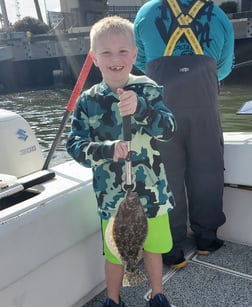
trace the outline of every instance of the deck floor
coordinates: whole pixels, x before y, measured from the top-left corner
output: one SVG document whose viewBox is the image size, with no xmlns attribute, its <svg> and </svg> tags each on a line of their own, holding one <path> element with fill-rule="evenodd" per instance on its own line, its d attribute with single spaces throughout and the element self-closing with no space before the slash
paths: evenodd
<svg viewBox="0 0 252 307">
<path fill-rule="evenodd" d="M 180 270 L 174 270 L 164 265 L 163 282 L 164 292 L 172 305 L 175 307 L 252 307 L 252 247 L 228 242 L 219 250 L 206 256 L 199 255 L 195 255 L 195 247 L 192 240 L 187 240 L 184 245 L 186 252 L 186 257 L 189 262 L 188 266 Z M 147 302 L 150 294 L 150 288 L 148 282 L 133 288 L 127 287 L 122 289 L 121 296 L 127 307 L 137 307 L 148 306 Z M 101 307 L 106 297 L 106 289 L 92 300 L 82 307 Z M 143 269 L 143 264 L 140 264 L 140 268 Z"/>
</svg>

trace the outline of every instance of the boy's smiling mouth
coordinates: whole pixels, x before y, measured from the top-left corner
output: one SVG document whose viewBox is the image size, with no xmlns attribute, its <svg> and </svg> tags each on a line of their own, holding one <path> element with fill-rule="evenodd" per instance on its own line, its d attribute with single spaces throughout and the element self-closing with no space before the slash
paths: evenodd
<svg viewBox="0 0 252 307">
<path fill-rule="evenodd" d="M 123 66 L 113 66 L 109 67 L 111 69 L 109 70 L 117 71 L 121 71 L 123 68 Z"/>
</svg>

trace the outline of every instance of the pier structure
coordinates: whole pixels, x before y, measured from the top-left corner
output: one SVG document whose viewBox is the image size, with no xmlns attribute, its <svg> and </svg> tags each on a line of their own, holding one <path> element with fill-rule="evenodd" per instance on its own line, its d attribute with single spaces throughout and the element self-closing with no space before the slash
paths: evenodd
<svg viewBox="0 0 252 307">
<path fill-rule="evenodd" d="M 61 77 L 63 83 L 71 83 L 73 79 L 77 78 L 85 58 L 89 50 L 89 37 L 90 27 L 85 27 L 81 32 L 73 33 L 32 35 L 22 32 L 17 32 L 7 33 L 0 37 L 0 93 L 44 86 L 54 86 L 54 77 L 60 73 Z"/>
</svg>

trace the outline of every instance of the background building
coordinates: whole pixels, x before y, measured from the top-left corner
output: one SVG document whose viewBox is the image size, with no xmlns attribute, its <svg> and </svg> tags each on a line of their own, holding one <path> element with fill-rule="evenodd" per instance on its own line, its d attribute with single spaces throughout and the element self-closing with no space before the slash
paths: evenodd
<svg viewBox="0 0 252 307">
<path fill-rule="evenodd" d="M 64 16 L 65 24 L 66 27 L 72 27 L 89 26 L 93 24 L 97 20 L 101 18 L 106 15 L 119 15 L 133 21 L 138 10 L 147 0 L 130 0 L 126 1 L 118 0 L 74 0 L 70 1 L 66 0 L 60 0 L 62 16 Z"/>
</svg>

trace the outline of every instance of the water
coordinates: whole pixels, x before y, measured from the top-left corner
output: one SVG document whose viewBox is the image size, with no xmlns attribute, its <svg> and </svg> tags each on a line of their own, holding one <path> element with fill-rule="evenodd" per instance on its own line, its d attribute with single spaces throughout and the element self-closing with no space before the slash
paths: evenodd
<svg viewBox="0 0 252 307">
<path fill-rule="evenodd" d="M 219 108 L 223 130 L 225 132 L 234 132 L 239 131 L 246 132 L 252 132 L 252 115 L 237 115 L 236 113 L 242 106 L 246 102 L 252 100 L 252 89 L 251 85 L 240 85 L 236 85 L 228 86 L 222 86 L 219 98 Z"/>
<path fill-rule="evenodd" d="M 4 95 L 0 95 L 0 108 L 13 111 L 22 116 L 30 125 L 37 138 L 42 150 L 46 156 L 51 147 L 63 117 L 65 110 L 67 104 L 71 94 L 71 90 L 65 89 L 57 89 L 53 90 L 40 90 Z M 66 126 L 63 132 L 51 161 L 50 166 L 69 160 L 70 158 L 65 149 L 65 140 L 70 127 L 70 120 Z"/>
<path fill-rule="evenodd" d="M 41 90 L 18 93 L 0 96 L 0 108 L 16 112 L 28 121 L 40 144 L 45 156 L 49 151 L 61 122 L 65 111 L 66 106 L 71 94 L 71 90 L 65 89 L 56 89 L 54 90 Z M 252 100 L 252 87 L 248 85 L 240 85 L 227 86 L 225 85 L 221 87 L 221 92 L 219 98 L 219 107 L 223 131 L 227 132 L 240 131 L 252 131 L 252 116 L 246 115 L 237 115 L 236 113 L 246 101 Z M 65 149 L 65 140 L 70 126 L 70 122 L 69 120 L 61 137 L 54 155 L 50 164 L 50 166 L 69 160 L 70 158 Z"/>
</svg>

